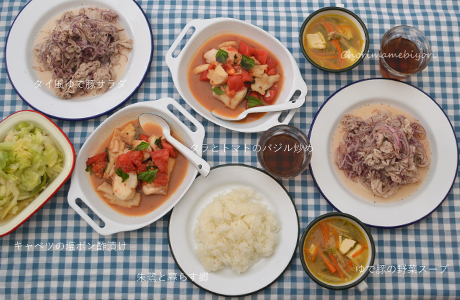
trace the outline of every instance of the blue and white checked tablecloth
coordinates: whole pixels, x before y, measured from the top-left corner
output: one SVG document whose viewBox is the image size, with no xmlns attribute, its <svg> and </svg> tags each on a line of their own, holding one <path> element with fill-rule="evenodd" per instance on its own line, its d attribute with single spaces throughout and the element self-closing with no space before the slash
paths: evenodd
<svg viewBox="0 0 460 300">
<path fill-rule="evenodd" d="M 72 299 L 76 298 L 111 299 L 199 299 L 214 299 L 218 297 L 198 288 L 181 274 L 170 253 L 167 236 L 168 214 L 157 222 L 140 230 L 105 237 L 97 234 L 67 203 L 68 181 L 48 203 L 24 224 L 11 234 L 0 239 L 0 299 Z M 169 96 L 177 100 L 201 122 L 207 131 L 205 141 L 209 145 L 233 145 L 256 144 L 260 133 L 246 134 L 230 131 L 215 125 L 194 112 L 180 97 L 174 86 L 164 59 L 165 54 L 176 37 L 188 21 L 197 18 L 231 17 L 247 21 L 264 29 L 280 40 L 292 52 L 309 87 L 307 102 L 289 123 L 308 133 L 312 120 L 319 107 L 337 89 L 356 80 L 380 76 L 377 59 L 366 58 L 363 63 L 350 72 L 339 74 L 325 73 L 314 68 L 304 59 L 298 44 L 298 32 L 303 21 L 314 10 L 336 4 L 329 1 L 212 1 L 143 1 L 138 2 L 149 18 L 154 36 L 155 49 L 151 67 L 143 85 L 125 105 Z M 399 229 L 371 229 L 377 248 L 374 271 L 368 278 L 369 289 L 362 294 L 356 289 L 333 291 L 322 288 L 309 279 L 301 266 L 298 251 L 284 274 L 269 287 L 247 298 L 256 299 L 348 299 L 387 298 L 391 299 L 460 298 L 460 257 L 459 253 L 460 215 L 460 189 L 458 178 L 444 203 L 431 215 L 418 223 Z M 433 58 L 426 70 L 410 78 L 408 82 L 425 91 L 441 105 L 454 126 L 457 138 L 460 134 L 459 70 L 460 64 L 460 7 L 457 1 L 435 0 L 417 4 L 412 1 L 359 1 L 343 0 L 345 7 L 357 13 L 368 27 L 370 38 L 370 53 L 377 53 L 382 35 L 389 29 L 400 24 L 413 25 L 426 34 L 437 57 Z M 14 91 L 6 74 L 3 50 L 11 24 L 27 1 L 4 0 L 0 4 L 0 102 L 2 119 L 14 112 L 28 108 Z M 308 170 L 300 176 L 283 182 L 296 204 L 302 229 L 317 216 L 333 210 L 316 188 Z M 107 116 L 91 120 L 74 122 L 55 121 L 71 139 L 77 152 L 90 134 Z M 228 163 L 241 163 L 259 167 L 255 152 L 221 153 L 208 150 L 202 155 L 213 166 Z M 207 280 L 198 276 L 194 280 Z"/>
</svg>

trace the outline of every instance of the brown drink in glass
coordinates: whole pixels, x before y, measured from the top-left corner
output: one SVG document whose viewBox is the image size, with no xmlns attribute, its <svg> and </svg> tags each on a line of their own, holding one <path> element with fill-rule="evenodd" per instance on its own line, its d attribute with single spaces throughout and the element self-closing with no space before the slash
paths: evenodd
<svg viewBox="0 0 460 300">
<path fill-rule="evenodd" d="M 381 42 L 381 45 L 379 61 L 380 71 L 384 77 L 394 79 L 403 80 L 414 74 L 422 71 L 428 64 L 431 58 L 431 48 L 428 40 L 418 29 L 408 26 L 402 25 L 393 28 L 386 32 Z"/>
<path fill-rule="evenodd" d="M 261 166 L 272 176 L 283 179 L 288 179 L 296 176 L 300 174 L 308 167 L 312 154 L 312 150 L 309 139 L 302 131 L 295 127 L 287 125 L 278 125 L 267 130 L 261 137 L 258 143 L 259 150 L 257 154 Z"/>
</svg>

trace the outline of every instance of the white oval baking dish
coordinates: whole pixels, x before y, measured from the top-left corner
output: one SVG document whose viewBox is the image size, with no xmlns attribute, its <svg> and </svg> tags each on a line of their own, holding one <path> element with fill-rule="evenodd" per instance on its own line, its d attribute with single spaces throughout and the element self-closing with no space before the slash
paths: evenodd
<svg viewBox="0 0 460 300">
<path fill-rule="evenodd" d="M 284 72 L 285 78 L 283 87 L 277 103 L 283 103 L 290 100 L 296 91 L 301 91 L 297 101 L 305 101 L 308 89 L 295 60 L 290 52 L 281 42 L 271 35 L 258 27 L 246 22 L 229 18 L 216 18 L 207 20 L 199 19 L 193 20 L 188 23 L 171 46 L 166 55 L 166 62 L 171 72 L 175 86 L 182 98 L 197 112 L 210 121 L 225 128 L 241 132 L 257 132 L 264 131 L 274 126 L 281 124 L 288 124 L 298 109 L 291 110 L 282 123 L 278 121 L 281 112 L 268 113 L 260 119 L 250 123 L 238 123 L 222 120 L 212 116 L 210 112 L 197 101 L 190 90 L 187 79 L 187 71 L 189 63 L 204 42 L 210 38 L 219 34 L 228 33 L 233 33 L 249 37 L 263 45 L 273 53 L 281 62 Z M 173 57 L 173 53 L 188 31 L 192 26 L 195 30 L 190 39 L 177 57 Z"/>
<path fill-rule="evenodd" d="M 91 135 L 86 141 L 79 152 L 77 157 L 75 170 L 71 178 L 71 184 L 68 195 L 68 201 L 70 205 L 94 230 L 103 235 L 109 235 L 117 232 L 135 230 L 146 226 L 156 221 L 168 212 L 175 206 L 192 184 L 197 174 L 197 170 L 189 163 L 187 173 L 181 185 L 162 206 L 146 215 L 137 217 L 127 216 L 117 212 L 101 199 L 94 189 L 90 181 L 88 173 L 85 171 L 87 159 L 95 154 L 96 150 L 106 138 L 112 134 L 112 130 L 136 118 L 143 113 L 153 113 L 158 115 L 167 121 L 171 128 L 179 137 L 186 146 L 190 148 L 195 145 L 197 155 L 202 155 L 202 145 L 205 133 L 203 126 L 195 119 L 181 106 L 174 100 L 170 98 L 163 98 L 155 101 L 137 103 L 126 107 L 115 113 L 101 124 Z M 102 228 L 94 222 L 80 207 L 75 201 L 80 198 L 106 225 Z M 172 105 L 196 126 L 196 131 L 193 131 L 185 125 L 172 113 L 168 107 Z"/>
</svg>

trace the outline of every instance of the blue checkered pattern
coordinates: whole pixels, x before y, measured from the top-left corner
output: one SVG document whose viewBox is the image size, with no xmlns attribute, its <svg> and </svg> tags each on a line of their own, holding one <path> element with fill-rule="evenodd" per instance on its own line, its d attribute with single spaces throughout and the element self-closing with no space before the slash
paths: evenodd
<svg viewBox="0 0 460 300">
<path fill-rule="evenodd" d="M 202 291 L 189 281 L 182 278 L 169 250 L 167 232 L 169 214 L 155 223 L 140 230 L 104 237 L 99 235 L 70 208 L 66 200 L 68 182 L 44 207 L 13 233 L 0 239 L 0 299 L 67 299 L 82 298 L 105 299 L 216 299 L 215 295 Z M 261 133 L 246 134 L 230 131 L 215 125 L 194 112 L 180 97 L 174 86 L 164 59 L 165 54 L 176 37 L 188 21 L 197 18 L 231 17 L 247 21 L 264 29 L 276 37 L 291 51 L 309 87 L 307 101 L 290 123 L 307 133 L 314 116 L 321 104 L 337 89 L 356 80 L 380 76 L 377 59 L 366 58 L 355 70 L 340 74 L 325 73 L 314 68 L 304 58 L 298 45 L 298 31 L 305 18 L 313 11 L 325 6 L 335 5 L 335 1 L 237 1 L 174 1 L 138 1 L 151 23 L 155 45 L 153 61 L 149 73 L 140 89 L 125 105 L 169 96 L 177 100 L 201 122 L 207 131 L 205 141 L 209 145 L 203 157 L 213 166 L 228 163 L 242 163 L 259 167 L 255 152 L 243 150 L 245 145 L 255 145 Z M 366 279 L 370 289 L 361 294 L 356 288 L 344 291 L 331 291 L 322 288 L 309 279 L 303 270 L 297 252 L 288 270 L 273 284 L 247 299 L 363 299 L 374 298 L 407 299 L 460 298 L 460 258 L 459 254 L 460 216 L 460 187 L 457 179 L 446 201 L 429 217 L 415 224 L 399 229 L 370 229 L 376 242 L 376 266 L 386 266 L 382 275 L 376 270 Z M 436 55 L 425 70 L 407 80 L 433 97 L 442 107 L 453 124 L 457 137 L 460 133 L 460 111 L 459 78 L 460 60 L 459 3 L 454 0 L 433 0 L 418 4 L 408 0 L 392 1 L 344 1 L 345 7 L 359 15 L 367 26 L 370 34 L 370 53 L 377 53 L 382 35 L 389 29 L 400 24 L 413 25 L 426 34 Z M 308 170 L 301 175 L 282 182 L 296 202 L 302 230 L 316 217 L 334 209 L 321 197 Z M 4 51 L 0 51 L 0 113 L 3 119 L 15 111 L 29 109 L 14 91 L 7 77 L 4 61 Z M 90 134 L 107 116 L 91 120 L 75 122 L 56 121 L 73 143 L 77 152 Z M 7 33 L 13 21 L 27 1 L 4 0 L 0 4 L 0 48 L 4 50 Z M 223 145 L 241 145 L 238 152 L 221 152 Z M 220 151 L 212 152 L 213 145 L 220 145 Z"/>
</svg>

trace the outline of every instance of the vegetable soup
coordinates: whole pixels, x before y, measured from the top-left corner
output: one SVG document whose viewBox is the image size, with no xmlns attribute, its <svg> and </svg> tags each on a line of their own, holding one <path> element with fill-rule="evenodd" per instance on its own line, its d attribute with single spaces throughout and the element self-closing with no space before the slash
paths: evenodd
<svg viewBox="0 0 460 300">
<path fill-rule="evenodd" d="M 305 261 L 311 273 L 320 280 L 330 284 L 343 284 L 351 281 L 360 275 L 362 270 L 366 267 L 369 254 L 367 241 L 362 231 L 352 223 L 342 218 L 327 218 L 314 225 L 307 235 L 304 244 L 304 255 Z"/>
<path fill-rule="evenodd" d="M 313 20 L 311 24 L 305 29 L 303 41 L 305 50 L 308 55 L 315 63 L 324 68 L 331 69 L 343 69 L 349 67 L 357 61 L 362 53 L 364 42 L 363 38 L 359 30 L 353 22 L 347 18 L 339 15 L 326 15 Z"/>
</svg>

